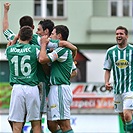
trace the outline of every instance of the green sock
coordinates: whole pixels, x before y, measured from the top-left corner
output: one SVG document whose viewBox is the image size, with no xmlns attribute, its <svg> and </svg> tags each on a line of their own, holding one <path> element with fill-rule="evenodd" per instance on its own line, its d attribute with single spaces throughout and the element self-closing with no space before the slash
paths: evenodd
<svg viewBox="0 0 133 133">
<path fill-rule="evenodd" d="M 31 128 L 30 133 L 33 133 L 33 130 Z M 41 133 L 45 133 L 43 131 L 43 128 L 41 132 Z M 59 131 L 59 133 L 60 133 L 60 132 Z"/>
<path fill-rule="evenodd" d="M 71 129 L 69 130 L 62 133 L 73 133 L 75 132 Z"/>
<path fill-rule="evenodd" d="M 126 125 L 124 123 L 123 126 L 124 131 L 126 131 Z"/>
<path fill-rule="evenodd" d="M 133 131 L 133 120 L 129 121 L 131 122 L 126 122 L 126 130 L 129 131 Z"/>
<path fill-rule="evenodd" d="M 61 129 L 58 130 L 53 133 L 63 133 Z"/>
<path fill-rule="evenodd" d="M 30 133 L 33 133 L 33 130 L 31 128 Z"/>
</svg>

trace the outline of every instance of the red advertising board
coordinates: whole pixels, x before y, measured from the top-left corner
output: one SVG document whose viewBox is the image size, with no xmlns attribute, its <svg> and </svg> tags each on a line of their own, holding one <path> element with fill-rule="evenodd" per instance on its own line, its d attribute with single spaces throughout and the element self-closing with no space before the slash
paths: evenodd
<svg viewBox="0 0 133 133">
<path fill-rule="evenodd" d="M 92 108 L 101 109 L 112 109 L 113 107 L 113 93 L 111 89 L 110 91 L 105 89 L 104 84 L 100 83 L 73 83 L 75 84 L 71 84 L 71 86 L 73 93 L 73 101 L 71 107 L 73 109 L 83 108 L 86 109 Z"/>
</svg>

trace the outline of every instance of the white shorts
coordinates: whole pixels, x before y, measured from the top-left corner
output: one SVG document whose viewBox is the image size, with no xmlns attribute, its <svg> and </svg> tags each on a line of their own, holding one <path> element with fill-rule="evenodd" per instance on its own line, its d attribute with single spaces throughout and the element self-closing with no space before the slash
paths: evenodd
<svg viewBox="0 0 133 133">
<path fill-rule="evenodd" d="M 125 92 L 127 93 L 119 94 L 115 94 L 114 97 L 114 108 L 115 112 L 121 113 L 121 111 L 122 113 L 124 109 L 126 109 L 133 110 L 133 92 Z"/>
<path fill-rule="evenodd" d="M 50 86 L 50 90 L 48 96 L 48 103 L 47 118 L 49 120 L 53 120 L 51 121 L 58 120 L 63 120 L 70 119 L 70 108 L 72 101 L 72 91 L 69 85 L 52 85 L 54 86 Z"/>
<path fill-rule="evenodd" d="M 9 118 L 7 118 L 11 121 L 20 122 L 24 122 L 25 117 L 26 117 L 26 121 L 40 120 L 41 119 L 40 116 L 40 101 L 39 90 L 37 86 L 33 86 L 25 85 L 24 85 L 17 84 L 13 85 L 13 87 L 11 95 L 10 103 L 9 114 Z"/>
</svg>

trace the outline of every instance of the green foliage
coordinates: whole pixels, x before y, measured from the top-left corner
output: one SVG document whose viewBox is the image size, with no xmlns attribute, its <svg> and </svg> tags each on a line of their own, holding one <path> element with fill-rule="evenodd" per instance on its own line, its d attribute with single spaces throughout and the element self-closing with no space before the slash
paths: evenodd
<svg viewBox="0 0 133 133">
<path fill-rule="evenodd" d="M 4 82 L 0 83 L 0 109 L 4 109 L 9 108 L 10 101 L 10 97 L 12 88 L 9 83 L 2 83 Z"/>
</svg>

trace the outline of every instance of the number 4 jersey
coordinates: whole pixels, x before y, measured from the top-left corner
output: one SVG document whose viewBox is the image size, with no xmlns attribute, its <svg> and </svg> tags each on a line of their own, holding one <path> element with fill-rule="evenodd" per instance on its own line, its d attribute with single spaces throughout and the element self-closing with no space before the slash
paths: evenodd
<svg viewBox="0 0 133 133">
<path fill-rule="evenodd" d="M 40 50 L 39 46 L 35 45 L 27 44 L 23 44 L 19 43 L 8 47 L 6 50 L 6 55 L 9 62 L 10 74 L 10 83 L 11 85 L 16 84 L 28 85 L 33 86 L 37 85 L 39 82 L 37 76 L 37 70 L 38 54 L 40 51 Z"/>
</svg>

